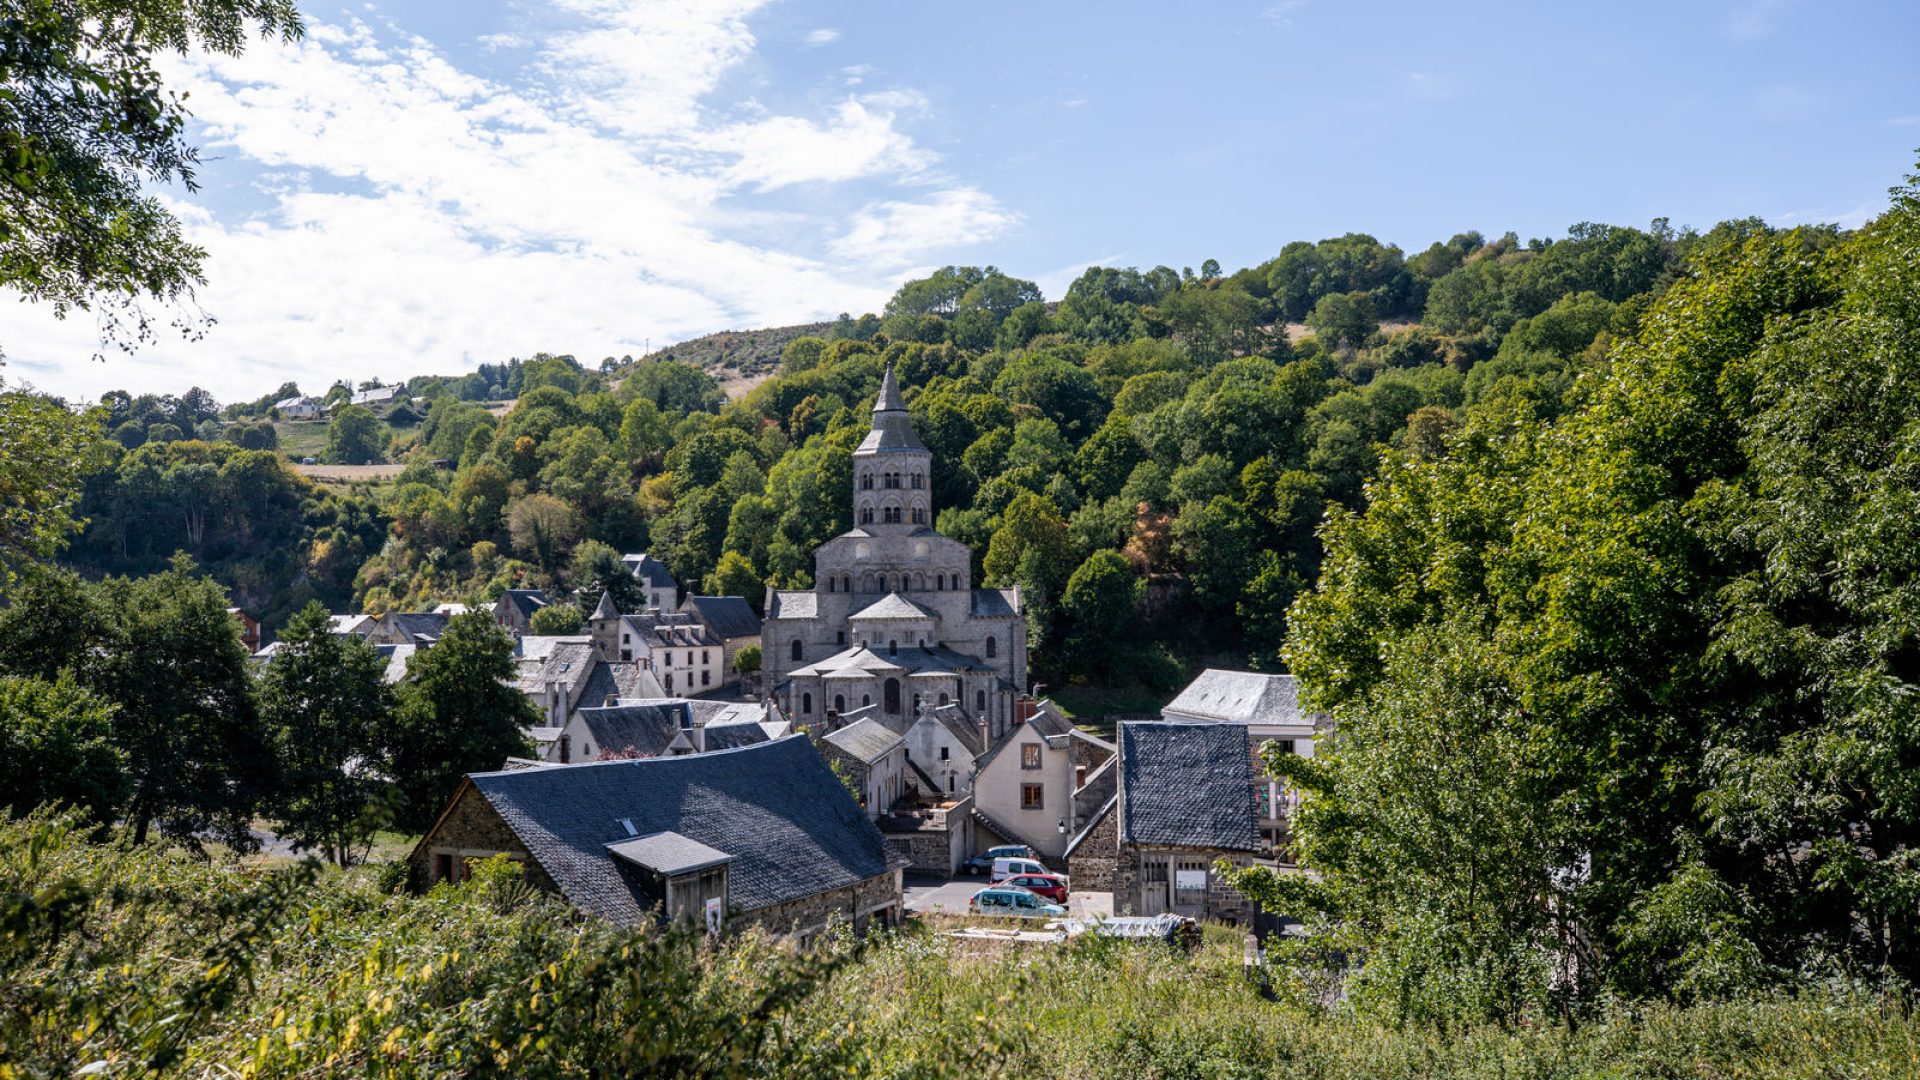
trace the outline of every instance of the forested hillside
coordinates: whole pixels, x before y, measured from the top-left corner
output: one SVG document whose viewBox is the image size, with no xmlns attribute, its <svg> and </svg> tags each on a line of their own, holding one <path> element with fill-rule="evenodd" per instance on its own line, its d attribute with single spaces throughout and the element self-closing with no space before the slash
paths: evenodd
<svg viewBox="0 0 1920 1080">
<path fill-rule="evenodd" d="M 1041 680 L 1135 683 L 1164 694 L 1200 655 L 1268 669 L 1278 665 L 1288 606 L 1318 573 L 1320 524 L 1330 508 L 1359 509 L 1384 452 L 1437 457 L 1447 435 L 1476 410 L 1520 408 L 1550 419 L 1574 404 L 1578 376 L 1594 369 L 1696 257 L 1769 231 L 1753 220 L 1706 232 L 1581 225 L 1554 241 L 1461 234 L 1411 256 L 1365 235 L 1287 244 L 1272 261 L 1237 271 L 1091 268 L 1053 305 L 1031 284 L 990 268 L 950 267 L 902 287 L 884 310 L 787 341 L 774 376 L 732 401 L 704 371 L 667 359 L 590 371 L 569 357 L 541 355 L 458 377 L 408 379 L 410 427 L 393 427 L 378 456 L 408 463 L 395 484 L 334 494 L 288 474 L 271 452 L 242 450 L 274 398 L 226 408 L 223 428 L 211 400 L 108 399 L 112 461 L 91 479 L 82 511 L 92 522 L 68 558 L 114 572 L 158 568 L 175 549 L 186 550 L 275 622 L 309 599 L 376 611 L 483 598 L 508 587 L 591 588 L 617 571 L 616 551 L 653 550 L 689 586 L 759 598 L 765 586 L 809 586 L 813 546 L 849 527 L 848 461 L 885 365 L 896 364 L 919 430 L 935 454 L 937 527 L 974 547 L 982 580 L 1025 590 Z M 1821 247 L 1838 234 L 1815 231 L 1801 242 Z"/>
</svg>

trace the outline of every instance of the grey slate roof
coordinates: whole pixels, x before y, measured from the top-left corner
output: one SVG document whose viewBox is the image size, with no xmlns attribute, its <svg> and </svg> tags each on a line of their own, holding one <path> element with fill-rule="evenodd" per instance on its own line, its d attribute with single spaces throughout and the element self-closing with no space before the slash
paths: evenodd
<svg viewBox="0 0 1920 1080">
<path fill-rule="evenodd" d="M 893 867 L 879 832 L 805 737 L 791 736 L 761 745 L 714 753 L 474 774 L 469 779 L 573 904 L 625 926 L 639 923 L 644 913 L 639 899 L 606 845 L 670 830 L 735 857 L 729 872 L 730 904 L 748 911 L 848 886 L 889 872 Z M 621 819 L 633 824 L 630 836 Z"/>
<path fill-rule="evenodd" d="M 1259 851 L 1250 740 L 1246 728 L 1228 723 L 1123 722 L 1120 733 L 1120 839 L 1122 843 L 1247 851 Z"/>
<path fill-rule="evenodd" d="M 666 831 L 606 845 L 609 852 L 632 863 L 668 876 L 706 869 L 731 861 L 731 855 L 672 831 Z"/>
<path fill-rule="evenodd" d="M 978 758 L 986 749 L 984 736 L 980 725 L 968 717 L 963 709 L 956 705 L 933 708 L 933 715 L 966 750 L 973 757 Z"/>
<path fill-rule="evenodd" d="M 863 718 L 850 725 L 838 729 L 822 737 L 823 741 L 862 763 L 871 763 L 880 759 L 904 741 L 901 735 L 871 718 Z"/>
<path fill-rule="evenodd" d="M 449 619 L 447 615 L 431 612 L 395 613 L 390 616 L 397 631 L 406 636 L 409 642 L 416 644 L 432 644 L 444 633 Z"/>
<path fill-rule="evenodd" d="M 602 592 L 601 596 L 591 616 L 592 620 L 596 621 L 615 618 L 620 614 L 612 598 L 610 589 Z"/>
<path fill-rule="evenodd" d="M 813 591 L 797 590 L 775 590 L 767 617 L 771 619 L 812 619 L 818 616 L 817 596 Z"/>
<path fill-rule="evenodd" d="M 737 596 L 705 596 L 691 595 L 683 605 L 683 610 L 687 610 L 721 640 L 756 636 L 761 633 L 761 621 L 745 598 Z"/>
<path fill-rule="evenodd" d="M 663 562 L 646 553 L 623 555 L 623 562 L 634 575 L 647 585 L 658 588 L 676 588 L 677 584 L 670 571 Z"/>
<path fill-rule="evenodd" d="M 760 722 L 744 721 L 707 725 L 703 730 L 705 748 L 708 752 L 754 745 L 769 741 L 770 737 L 764 725 Z"/>
<path fill-rule="evenodd" d="M 637 662 L 609 662 L 592 659 L 586 682 L 577 700 L 583 706 L 602 706 L 608 702 L 626 699 L 656 699 L 666 696 L 654 674 Z"/>
<path fill-rule="evenodd" d="M 599 752 L 628 752 L 645 758 L 664 755 L 684 726 L 690 725 L 690 715 L 684 701 L 663 700 L 639 704 L 625 704 L 607 707 L 582 707 L 577 714 Z"/>
<path fill-rule="evenodd" d="M 1161 711 L 1167 718 L 1230 723 L 1314 727 L 1315 716 L 1302 710 L 1299 703 L 1297 681 L 1293 675 L 1206 669 Z"/>
<path fill-rule="evenodd" d="M 972 615 L 976 617 L 1014 617 L 1021 613 L 1019 596 L 1016 589 L 972 589 Z"/>
<path fill-rule="evenodd" d="M 895 451 L 927 452 L 927 448 L 914 429 L 891 365 L 889 364 L 873 409 L 873 418 L 870 430 L 856 450 L 855 454 L 868 454 Z"/>
<path fill-rule="evenodd" d="M 523 590 L 509 589 L 502 593 L 501 600 L 519 611 L 522 615 L 530 618 L 532 614 L 551 603 L 543 590 Z"/>
<path fill-rule="evenodd" d="M 934 614 L 926 608 L 896 593 L 889 593 L 888 595 L 849 616 L 849 620 L 880 619 L 934 618 Z"/>
</svg>

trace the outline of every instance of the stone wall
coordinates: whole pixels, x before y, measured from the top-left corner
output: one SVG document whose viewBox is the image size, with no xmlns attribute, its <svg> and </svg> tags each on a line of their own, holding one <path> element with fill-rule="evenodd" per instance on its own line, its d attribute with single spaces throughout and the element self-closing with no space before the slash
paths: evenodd
<svg viewBox="0 0 1920 1080">
<path fill-rule="evenodd" d="M 1067 869 L 1074 889 L 1089 891 L 1113 891 L 1118 851 L 1118 812 L 1111 807 L 1081 840 L 1068 856 Z"/>
<path fill-rule="evenodd" d="M 887 832 L 883 834 L 889 855 L 905 862 L 908 869 L 943 874 L 952 873 L 951 852 L 951 838 L 947 828 L 921 830 L 910 832 Z"/>
<path fill-rule="evenodd" d="M 1120 845 L 1113 871 L 1114 911 L 1116 915 L 1155 914 L 1171 908 L 1144 903 L 1141 889 L 1144 885 L 1143 859 L 1173 859 L 1200 860 L 1207 863 L 1208 887 L 1198 912 L 1180 911 L 1203 920 L 1219 921 L 1234 925 L 1251 925 L 1255 908 L 1246 897 L 1226 884 L 1213 868 L 1213 863 L 1222 859 L 1237 867 L 1251 865 L 1252 857 L 1247 853 L 1219 849 L 1155 848 L 1143 849 L 1136 845 Z"/>
<path fill-rule="evenodd" d="M 903 910 L 902 876 L 900 870 L 893 870 L 845 888 L 832 890 L 784 903 L 737 914 L 729 921 L 729 932 L 735 932 L 756 926 L 776 935 L 810 936 L 823 930 L 836 916 L 852 925 L 856 933 L 864 933 L 876 917 L 885 925 L 896 924 Z"/>
<path fill-rule="evenodd" d="M 536 887 L 552 892 L 558 889 L 506 823 L 477 789 L 464 784 L 450 809 L 409 856 L 410 879 L 422 887 L 434 885 L 435 854 L 451 852 L 457 859 L 482 858 L 504 853 L 522 864 L 525 880 Z"/>
</svg>

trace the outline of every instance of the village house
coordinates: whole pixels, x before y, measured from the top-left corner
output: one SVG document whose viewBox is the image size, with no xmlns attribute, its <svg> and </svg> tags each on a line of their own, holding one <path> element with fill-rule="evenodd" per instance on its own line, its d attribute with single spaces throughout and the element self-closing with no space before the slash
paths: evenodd
<svg viewBox="0 0 1920 1080">
<path fill-rule="evenodd" d="M 1078 729 L 1047 702 L 975 761 L 971 788 L 976 822 L 981 826 L 982 843 L 1022 843 L 1034 849 L 1042 859 L 1063 866 L 1068 844 L 1111 794 L 1110 779 L 1115 745 Z M 1101 795 L 1081 794 L 1091 782 Z"/>
<path fill-rule="evenodd" d="M 719 934 L 755 927 L 806 941 L 842 919 L 856 931 L 897 922 L 903 907 L 902 873 L 878 831 L 807 739 L 792 736 L 732 750 L 470 774 L 409 857 L 411 873 L 423 885 L 465 877 L 470 860 L 502 855 L 520 864 L 532 886 L 558 894 L 583 911 L 623 926 L 686 920 Z"/>
<path fill-rule="evenodd" d="M 320 403 L 311 397 L 295 396 L 277 401 L 272 407 L 285 420 L 309 420 L 317 418 L 323 411 Z"/>
<path fill-rule="evenodd" d="M 703 596 L 690 594 L 682 604 L 680 610 L 708 629 L 722 644 L 721 670 L 729 676 L 734 670 L 735 659 L 742 648 L 749 645 L 759 646 L 762 630 L 762 622 L 744 596 Z"/>
<path fill-rule="evenodd" d="M 376 409 L 391 404 L 406 388 L 402 385 L 372 387 L 352 394 L 348 404 Z"/>
<path fill-rule="evenodd" d="M 652 671 L 667 695 L 691 696 L 715 690 L 725 682 L 724 642 L 692 615 L 676 612 L 623 615 L 616 611 L 609 593 L 604 593 L 588 624 L 597 656 L 606 661 L 635 662 Z"/>
<path fill-rule="evenodd" d="M 510 589 L 504 592 L 496 602 L 493 609 L 496 622 L 516 638 L 531 633 L 532 616 L 551 602 L 542 590 Z"/>
<path fill-rule="evenodd" d="M 662 612 L 669 612 L 678 608 L 678 585 L 667 565 L 646 553 L 623 555 L 623 562 L 639 582 L 643 596 L 641 604 L 643 610 L 650 609 Z"/>
<path fill-rule="evenodd" d="M 756 704 L 682 699 L 623 699 L 608 705 L 577 708 L 544 755 L 546 761 L 562 763 L 622 757 L 645 757 L 707 752 L 764 742 L 791 733 L 790 724 L 770 719 L 764 707 Z"/>
<path fill-rule="evenodd" d="M 228 607 L 227 612 L 240 625 L 242 641 L 250 654 L 257 653 L 261 648 L 261 626 L 258 620 L 239 607 Z"/>
<path fill-rule="evenodd" d="M 1261 750 L 1270 741 L 1281 752 L 1310 758 L 1328 720 L 1324 713 L 1309 713 L 1300 708 L 1298 683 L 1293 675 L 1207 669 L 1161 711 L 1165 720 L 1239 725 L 1245 729 L 1258 775 L 1259 828 L 1266 845 L 1286 857 L 1289 821 L 1298 798 L 1281 779 L 1267 774 Z"/>
<path fill-rule="evenodd" d="M 818 740 L 819 749 L 829 761 L 839 763 L 869 816 L 877 818 L 891 810 L 906 794 L 906 744 L 904 739 L 874 718 L 864 716 L 845 726 L 821 735 Z"/>
<path fill-rule="evenodd" d="M 390 612 L 374 618 L 362 636 L 377 644 L 431 647 L 444 634 L 450 616 L 436 612 Z"/>
<path fill-rule="evenodd" d="M 521 653 L 516 659 L 516 686 L 532 700 L 543 715 L 547 731 L 535 731 L 536 740 L 545 743 L 558 739 L 579 708 L 607 706 L 623 699 L 648 700 L 670 697 L 649 669 L 637 662 L 608 662 L 600 659 L 589 636 L 542 637 L 528 636 L 521 639 Z"/>
<path fill-rule="evenodd" d="M 1217 862 L 1244 868 L 1265 857 L 1267 849 L 1258 828 L 1254 769 L 1249 754 L 1247 727 L 1238 724 L 1148 721 L 1123 723 L 1119 731 L 1117 797 L 1105 817 L 1112 820 L 1115 851 L 1111 877 L 1115 914 L 1155 915 L 1167 912 L 1191 918 L 1251 925 L 1254 907 L 1219 877 Z M 1080 844 L 1068 864 L 1093 853 Z"/>
<path fill-rule="evenodd" d="M 904 734 L 906 755 L 912 781 L 929 794 L 959 797 L 971 795 L 973 787 L 975 761 L 986 751 L 983 732 L 957 705 L 931 706 L 923 702 L 915 722 Z"/>
</svg>

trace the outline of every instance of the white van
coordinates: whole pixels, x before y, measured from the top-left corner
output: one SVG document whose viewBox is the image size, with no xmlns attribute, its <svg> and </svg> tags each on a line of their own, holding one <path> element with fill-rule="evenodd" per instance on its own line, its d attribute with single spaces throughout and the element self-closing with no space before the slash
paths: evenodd
<svg viewBox="0 0 1920 1080">
<path fill-rule="evenodd" d="M 1033 859 L 1023 858 L 995 858 L 993 865 L 992 881 L 1001 881 L 1010 876 L 1028 874 L 1046 874 L 1050 873 L 1041 863 Z"/>
</svg>

